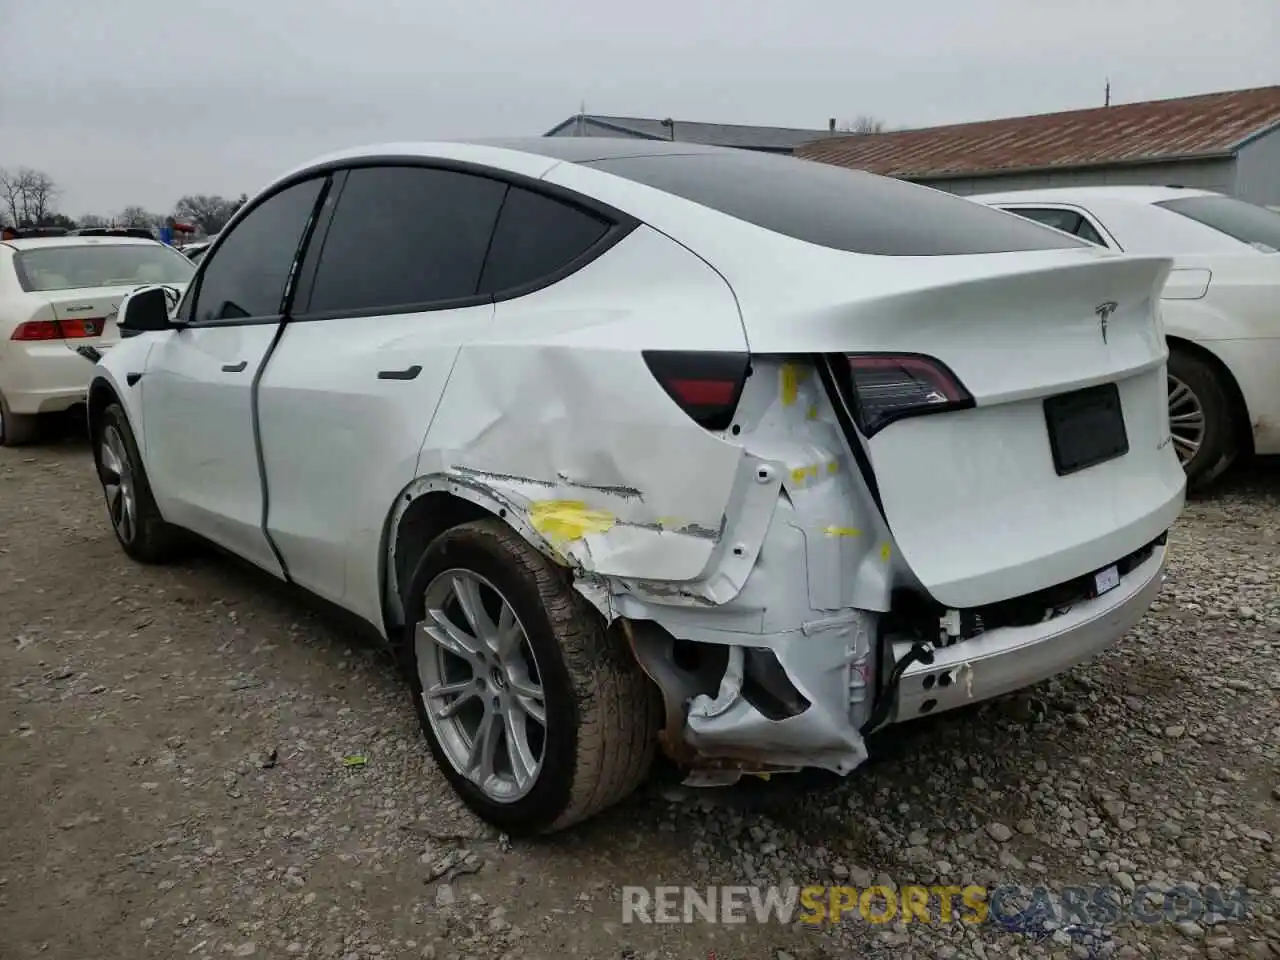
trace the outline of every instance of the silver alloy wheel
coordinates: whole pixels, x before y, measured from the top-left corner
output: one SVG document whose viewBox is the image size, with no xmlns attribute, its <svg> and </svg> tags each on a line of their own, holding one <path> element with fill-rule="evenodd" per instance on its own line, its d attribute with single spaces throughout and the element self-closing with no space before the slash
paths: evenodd
<svg viewBox="0 0 1280 960">
<path fill-rule="evenodd" d="M 415 626 L 415 653 L 425 712 L 438 743 L 456 770 L 475 784 L 489 800 L 501 803 L 517 802 L 534 787 L 542 767 L 546 735 L 545 700 L 537 661 L 526 633 L 509 601 L 489 580 L 470 570 L 450 569 L 435 577 L 425 590 L 425 619 Z"/>
<path fill-rule="evenodd" d="M 136 505 L 134 480 L 129 459 L 122 436 L 114 425 L 108 425 L 103 430 L 100 451 L 100 460 L 103 473 L 102 482 L 111 521 L 122 542 L 131 543 L 136 533 Z"/>
<path fill-rule="evenodd" d="M 1185 466 L 1199 451 L 1205 439 L 1206 417 L 1201 401 L 1187 384 L 1173 375 L 1168 375 L 1168 398 L 1170 429 L 1175 449 L 1181 464 Z"/>
</svg>

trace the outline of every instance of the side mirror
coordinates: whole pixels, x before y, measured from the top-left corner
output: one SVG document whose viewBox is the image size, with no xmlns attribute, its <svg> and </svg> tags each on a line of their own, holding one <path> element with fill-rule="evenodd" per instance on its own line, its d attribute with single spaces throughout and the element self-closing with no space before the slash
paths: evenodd
<svg viewBox="0 0 1280 960">
<path fill-rule="evenodd" d="M 171 328 L 168 303 L 164 288 L 157 286 L 132 293 L 126 296 L 120 304 L 117 321 L 117 325 L 123 337 L 144 332 L 163 330 Z"/>
</svg>

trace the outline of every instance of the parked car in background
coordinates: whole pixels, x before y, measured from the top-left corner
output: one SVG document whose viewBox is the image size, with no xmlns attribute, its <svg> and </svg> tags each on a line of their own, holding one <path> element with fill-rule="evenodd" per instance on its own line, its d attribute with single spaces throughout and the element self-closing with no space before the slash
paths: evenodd
<svg viewBox="0 0 1280 960">
<path fill-rule="evenodd" d="M 179 248 L 181 253 L 194 263 L 198 263 L 203 257 L 217 237 L 216 233 L 204 240 L 186 244 Z"/>
<path fill-rule="evenodd" d="M 882 725 L 971 704 L 1046 678 L 1110 646 L 1141 617 L 1161 586 L 1167 532 L 1182 508 L 1185 482 L 1167 432 L 1164 343 L 1155 306 L 1170 260 L 1112 255 L 1065 234 L 908 183 L 803 160 L 681 143 L 539 138 L 483 144 L 392 145 L 327 156 L 274 183 L 239 211 L 203 263 L 173 318 L 154 289 L 131 294 L 121 309 L 127 338 L 98 364 L 89 394 L 90 432 L 111 526 L 130 557 L 163 561 L 190 531 L 363 619 L 390 644 L 403 664 L 424 733 L 442 771 L 475 812 L 510 831 L 564 828 L 621 799 L 642 780 L 657 743 L 702 783 L 815 766 L 846 775 L 866 758 L 865 736 Z"/>
<path fill-rule="evenodd" d="M 123 295 L 141 285 L 161 284 L 171 288 L 173 296 L 184 289 L 194 270 L 190 263 L 170 249 L 156 242 L 135 239 L 70 237 L 18 239 L 0 243 L 0 445 L 15 445 L 37 439 L 41 415 L 60 412 L 84 403 L 93 364 L 76 350 L 85 347 L 106 351 L 118 340 L 116 312 Z"/>
<path fill-rule="evenodd" d="M 969 197 L 1073 234 L 1101 246 L 1130 253 L 1171 255 L 1176 260 L 1163 294 L 1162 313 L 1171 353 L 1169 363 L 1170 422 L 1176 448 L 1193 485 L 1209 484 L 1242 453 L 1280 454 L 1280 213 L 1209 191 L 1160 186 L 1110 186 L 1019 191 Z"/>
<path fill-rule="evenodd" d="M 143 227 L 91 227 L 78 229 L 70 232 L 71 236 L 98 237 L 129 237 L 154 240 L 156 236 L 153 230 Z"/>
</svg>

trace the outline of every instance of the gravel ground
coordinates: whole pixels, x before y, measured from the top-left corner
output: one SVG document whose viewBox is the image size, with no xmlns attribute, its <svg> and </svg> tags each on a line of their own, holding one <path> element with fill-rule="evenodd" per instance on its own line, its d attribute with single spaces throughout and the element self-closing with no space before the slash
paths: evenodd
<svg viewBox="0 0 1280 960">
<path fill-rule="evenodd" d="M 0 830 L 0 958 L 441 957 L 733 958 L 906 957 L 1280 957 L 1280 662 L 1280 463 L 1258 463 L 1190 506 L 1174 532 L 1170 578 L 1156 607 L 1112 653 L 1062 678 L 994 704 L 903 726 L 874 744 L 875 759 L 845 781 L 799 776 L 700 792 L 657 780 L 624 806 L 563 836 L 514 845 L 461 810 L 430 761 L 405 694 L 385 656 L 267 579 L 215 555 L 167 569 L 142 568 L 125 560 L 108 531 L 84 444 L 71 440 L 29 450 L 0 450 Z M 886 883 L 1085 885 L 1249 888 L 1250 915 L 1147 924 L 998 926 L 846 923 L 820 929 L 774 924 L 621 925 L 623 884 Z"/>
</svg>

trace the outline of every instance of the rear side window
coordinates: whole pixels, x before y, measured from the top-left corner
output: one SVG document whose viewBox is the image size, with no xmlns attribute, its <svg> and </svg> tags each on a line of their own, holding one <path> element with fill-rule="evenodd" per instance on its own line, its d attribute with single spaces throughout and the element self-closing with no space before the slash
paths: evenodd
<svg viewBox="0 0 1280 960">
<path fill-rule="evenodd" d="M 194 311 L 194 323 L 229 319 L 274 316 L 280 313 L 285 290 L 302 239 L 314 210 L 324 182 L 323 178 L 302 182 L 275 194 L 251 211 L 232 229 L 206 264 L 200 278 Z"/>
<path fill-rule="evenodd" d="M 307 313 L 358 313 L 437 304 L 476 296 L 487 249 L 507 186 L 499 181 L 454 171 L 414 167 L 374 167 L 352 169 L 341 193 L 321 251 Z"/>
<path fill-rule="evenodd" d="M 1160 202 L 1156 205 L 1189 218 L 1238 240 L 1269 252 L 1280 252 L 1280 214 L 1266 208 L 1224 196 L 1196 196 Z"/>
<path fill-rule="evenodd" d="M 605 236 L 612 224 L 580 208 L 543 195 L 512 186 L 503 204 L 484 267 L 479 289 L 484 292 L 498 294 L 545 281 L 567 268 Z"/>
<path fill-rule="evenodd" d="M 1075 232 L 1079 236 L 1083 239 L 1091 243 L 1104 247 L 1109 246 L 1098 231 L 1088 219 L 1081 217 L 1080 222 Z"/>
<path fill-rule="evenodd" d="M 133 244 L 87 243 L 81 246 L 59 246 L 18 251 L 14 258 L 15 269 L 21 286 L 27 292 L 160 283 L 168 284 L 189 282 L 194 271 L 192 264 L 168 247 L 158 244 Z"/>
<path fill-rule="evenodd" d="M 1077 236 L 1093 244 L 1104 247 L 1108 245 L 1089 220 L 1079 213 L 1074 211 L 1056 208 L 1035 208 L 1018 207 L 1014 208 L 1002 208 L 1009 212 Z"/>
<path fill-rule="evenodd" d="M 584 164 L 695 202 L 737 218 L 796 239 L 848 252 L 895 256 L 963 255 L 1079 247 L 1083 243 L 972 201 L 904 182 L 822 163 L 747 151 L 618 158 Z"/>
<path fill-rule="evenodd" d="M 1050 208 L 1005 208 L 1007 211 L 1068 233 L 1075 233 L 1082 218 L 1079 214 L 1072 211 Z"/>
</svg>

